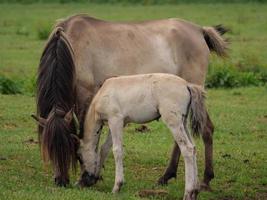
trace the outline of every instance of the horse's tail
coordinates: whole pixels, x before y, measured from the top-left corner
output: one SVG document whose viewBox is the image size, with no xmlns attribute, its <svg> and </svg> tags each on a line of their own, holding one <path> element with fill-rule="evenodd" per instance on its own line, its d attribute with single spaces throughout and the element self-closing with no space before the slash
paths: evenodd
<svg viewBox="0 0 267 200">
<path fill-rule="evenodd" d="M 69 125 L 64 117 L 72 109 L 75 104 L 76 97 L 75 80 L 75 75 L 74 54 L 70 43 L 62 27 L 56 27 L 51 34 L 41 57 L 38 71 L 37 88 L 37 112 L 38 116 L 45 118 L 47 122 L 44 128 L 39 125 L 39 137 L 43 159 L 46 161 L 50 160 L 50 161 L 59 174 L 63 175 L 67 175 L 71 164 L 75 165 L 76 161 L 75 146 L 75 142 L 71 136 L 71 133 L 76 133 L 69 129 L 75 125 L 72 120 Z"/>
<path fill-rule="evenodd" d="M 221 36 L 230 30 L 221 25 L 216 25 L 218 26 L 210 27 L 202 27 L 204 38 L 210 50 L 215 52 L 218 55 L 223 57 L 227 56 L 228 43 L 227 40 Z"/>
<path fill-rule="evenodd" d="M 203 133 L 203 130 L 205 126 L 207 118 L 207 111 L 205 105 L 205 93 L 204 89 L 200 86 L 193 84 L 188 84 L 187 87 L 189 91 L 190 95 L 189 112 L 190 116 L 191 128 L 193 135 L 199 136 L 198 135 Z"/>
</svg>

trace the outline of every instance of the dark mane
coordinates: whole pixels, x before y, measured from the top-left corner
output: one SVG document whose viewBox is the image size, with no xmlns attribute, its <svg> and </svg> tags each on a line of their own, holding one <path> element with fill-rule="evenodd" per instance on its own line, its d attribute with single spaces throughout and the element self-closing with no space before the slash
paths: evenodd
<svg viewBox="0 0 267 200">
<path fill-rule="evenodd" d="M 73 51 L 69 42 L 61 27 L 56 27 L 54 31 L 53 31 L 41 57 L 38 73 L 37 86 L 37 115 L 43 118 L 48 118 L 46 126 L 44 129 L 39 125 L 39 138 L 41 145 L 42 154 L 44 160 L 50 160 L 61 176 L 67 176 L 68 171 L 71 163 L 75 166 L 76 160 L 75 143 L 70 135 L 75 133 L 74 123 L 68 124 L 64 121 L 64 116 L 75 104 L 76 97 L 75 84 L 75 68 L 73 58 Z M 61 110 L 61 115 L 54 111 Z"/>
</svg>

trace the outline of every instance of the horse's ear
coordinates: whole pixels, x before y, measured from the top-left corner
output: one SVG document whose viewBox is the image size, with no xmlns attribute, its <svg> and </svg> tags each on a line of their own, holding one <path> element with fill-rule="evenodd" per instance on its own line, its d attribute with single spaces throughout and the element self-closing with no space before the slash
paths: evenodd
<svg viewBox="0 0 267 200">
<path fill-rule="evenodd" d="M 64 117 L 64 121 L 65 120 L 67 124 L 70 124 L 73 118 L 73 108 L 67 113 L 66 114 Z"/>
<path fill-rule="evenodd" d="M 37 116 L 32 114 L 31 117 L 36 120 L 39 124 L 40 126 L 44 127 L 46 125 L 47 121 L 47 120 L 41 117 L 37 117 Z"/>
</svg>

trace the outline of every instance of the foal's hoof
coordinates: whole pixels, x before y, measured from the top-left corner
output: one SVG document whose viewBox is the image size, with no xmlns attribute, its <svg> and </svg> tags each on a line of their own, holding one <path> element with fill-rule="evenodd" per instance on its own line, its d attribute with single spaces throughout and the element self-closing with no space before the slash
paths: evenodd
<svg viewBox="0 0 267 200">
<path fill-rule="evenodd" d="M 184 200 L 197 200 L 197 196 L 199 192 L 198 190 L 192 190 L 194 191 L 186 192 L 186 193 L 183 199 Z"/>
<path fill-rule="evenodd" d="M 96 184 L 96 183 L 98 179 L 95 175 L 88 173 L 90 172 L 84 171 L 77 185 L 80 187 L 89 187 L 95 184 Z"/>
<path fill-rule="evenodd" d="M 211 187 L 207 184 L 203 182 L 200 184 L 200 190 L 203 191 L 212 191 Z"/>
<path fill-rule="evenodd" d="M 69 183 L 69 179 L 58 177 L 57 176 L 54 180 L 56 185 L 60 187 L 67 187 L 67 186 Z"/>
<path fill-rule="evenodd" d="M 119 192 L 123 184 L 123 181 L 119 181 L 121 182 L 116 183 L 113 188 L 112 193 L 115 194 Z"/>
</svg>

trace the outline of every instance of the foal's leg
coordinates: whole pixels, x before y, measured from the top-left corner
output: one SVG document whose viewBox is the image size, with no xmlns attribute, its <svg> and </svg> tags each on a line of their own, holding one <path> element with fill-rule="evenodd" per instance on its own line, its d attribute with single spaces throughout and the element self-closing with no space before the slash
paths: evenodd
<svg viewBox="0 0 267 200">
<path fill-rule="evenodd" d="M 81 187 L 88 187 L 96 183 L 98 179 L 96 175 L 97 168 L 97 164 L 99 159 L 98 151 L 98 147 L 102 126 L 102 122 L 98 121 L 93 121 L 92 117 L 89 122 L 91 123 L 87 124 L 86 123 L 85 129 L 86 127 L 84 136 L 82 140 L 82 144 L 80 147 L 79 152 L 83 161 L 82 174 L 78 183 Z"/>
<path fill-rule="evenodd" d="M 112 138 L 110 130 L 109 131 L 109 132 L 105 142 L 101 147 L 100 154 L 100 160 L 98 164 L 96 175 L 97 176 L 99 177 L 101 169 L 102 169 L 107 158 L 109 152 L 112 146 Z"/>
<path fill-rule="evenodd" d="M 209 190 L 210 190 L 209 182 L 214 178 L 213 163 L 213 136 L 214 128 L 213 123 L 212 123 L 208 114 L 207 112 L 207 122 L 203 134 L 202 132 L 202 137 L 205 147 L 205 164 L 204 179 L 201 185 L 202 189 Z"/>
<path fill-rule="evenodd" d="M 202 189 L 210 190 L 209 182 L 214 178 L 213 163 L 213 137 L 214 127 L 212 122 L 207 112 L 207 120 L 205 128 L 203 133 L 202 134 L 202 138 L 204 143 L 205 149 L 205 164 L 204 179 L 201 185 Z M 179 147 L 175 141 L 171 156 L 171 159 L 165 171 L 164 175 L 159 178 L 158 183 L 164 185 L 162 184 L 167 184 L 169 179 L 170 179 L 174 177 L 175 179 L 177 171 L 180 155 L 181 153 Z"/>
<path fill-rule="evenodd" d="M 113 147 L 113 151 L 115 162 L 116 168 L 115 177 L 115 181 L 114 186 L 112 192 L 115 193 L 119 192 L 121 187 L 122 186 L 124 181 L 123 166 L 123 150 L 122 143 L 123 125 L 123 121 L 122 119 L 114 118 L 108 120 L 108 123 L 112 137 Z"/>
<path fill-rule="evenodd" d="M 197 172 L 196 153 L 196 149 L 194 144 L 190 137 L 186 132 L 183 123 L 182 117 L 177 116 L 176 114 L 172 114 L 170 111 L 169 114 L 162 115 L 162 119 L 167 125 L 171 131 L 175 140 L 179 146 L 185 162 L 185 189 L 184 200 L 195 200 L 197 199 L 198 189 L 199 189 Z"/>
</svg>

